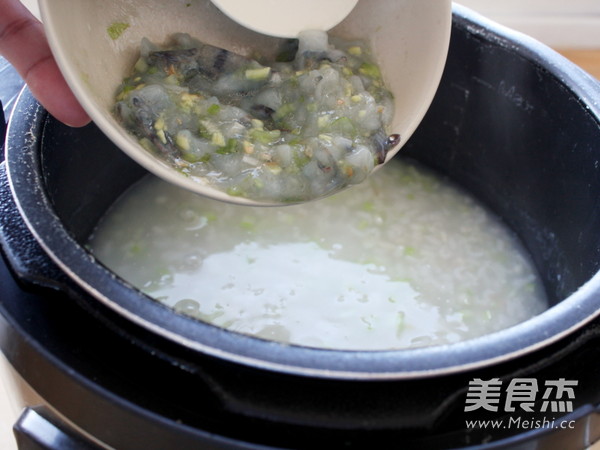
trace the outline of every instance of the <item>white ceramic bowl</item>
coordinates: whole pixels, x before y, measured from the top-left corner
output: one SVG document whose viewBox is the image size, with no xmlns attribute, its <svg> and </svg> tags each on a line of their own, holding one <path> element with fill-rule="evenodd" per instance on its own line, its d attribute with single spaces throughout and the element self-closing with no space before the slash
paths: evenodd
<svg viewBox="0 0 600 450">
<path fill-rule="evenodd" d="M 140 41 L 144 36 L 157 43 L 166 42 L 168 36 L 177 32 L 183 32 L 208 43 L 242 54 L 248 54 L 257 48 L 264 55 L 277 48 L 275 38 L 263 36 L 240 26 L 225 16 L 208 0 L 39 0 L 41 15 L 52 50 L 62 72 L 80 102 L 98 127 L 118 146 L 146 169 L 181 187 L 225 201 L 238 203 L 257 204 L 251 200 L 231 196 L 185 177 L 145 151 L 111 115 L 116 89 L 137 59 Z M 360 0 L 356 7 L 344 21 L 329 32 L 333 35 L 351 38 L 360 38 L 369 41 L 378 61 L 386 84 L 395 96 L 395 116 L 389 132 L 402 134 L 402 143 L 387 155 L 390 159 L 412 134 L 425 114 L 433 98 L 442 74 L 448 49 L 452 17 L 450 0 Z M 115 23 L 128 24 L 127 28 L 114 40 L 107 30 Z"/>
</svg>

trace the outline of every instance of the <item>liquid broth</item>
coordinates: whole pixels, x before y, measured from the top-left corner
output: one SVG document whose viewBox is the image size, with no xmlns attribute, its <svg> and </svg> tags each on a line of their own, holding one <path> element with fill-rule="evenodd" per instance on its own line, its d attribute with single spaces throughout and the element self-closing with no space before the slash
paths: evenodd
<svg viewBox="0 0 600 450">
<path fill-rule="evenodd" d="M 396 160 L 352 189 L 313 203 L 275 208 L 262 208 L 231 205 L 200 197 L 149 176 L 130 189 L 103 218 L 89 243 L 94 255 L 112 270 L 150 296 L 181 313 L 239 332 L 284 342 L 321 348 L 381 350 L 453 343 L 512 326 L 543 311 L 547 307 L 543 289 L 531 263 L 510 231 L 471 197 L 418 165 Z"/>
</svg>

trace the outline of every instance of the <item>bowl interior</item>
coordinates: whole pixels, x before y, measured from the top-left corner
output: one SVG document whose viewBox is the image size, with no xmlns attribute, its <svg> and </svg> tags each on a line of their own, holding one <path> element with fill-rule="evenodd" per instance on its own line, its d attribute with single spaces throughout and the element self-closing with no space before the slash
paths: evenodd
<svg viewBox="0 0 600 450">
<path fill-rule="evenodd" d="M 265 56 L 276 51 L 281 40 L 262 35 L 240 26 L 221 13 L 209 0 L 163 2 L 158 0 L 97 1 L 91 0 L 39 0 L 40 9 L 51 48 L 65 77 L 82 105 L 102 131 L 118 146 L 144 167 L 171 182 L 192 190 L 199 190 L 203 186 L 168 168 L 141 148 L 135 139 L 119 126 L 111 113 L 116 89 L 137 60 L 140 41 L 144 37 L 161 44 L 173 33 L 183 32 L 211 44 L 242 54 L 251 54 L 257 50 Z M 447 0 L 433 0 L 425 2 L 412 0 L 360 0 L 357 6 L 345 20 L 331 31 L 333 35 L 367 40 L 375 53 L 385 80 L 395 97 L 395 117 L 389 131 L 401 134 L 403 144 L 417 128 L 436 92 L 446 59 L 451 26 L 451 2 Z M 108 32 L 112 29 L 121 29 L 119 36 Z M 232 199 L 224 192 L 219 198 L 225 200 Z"/>
</svg>

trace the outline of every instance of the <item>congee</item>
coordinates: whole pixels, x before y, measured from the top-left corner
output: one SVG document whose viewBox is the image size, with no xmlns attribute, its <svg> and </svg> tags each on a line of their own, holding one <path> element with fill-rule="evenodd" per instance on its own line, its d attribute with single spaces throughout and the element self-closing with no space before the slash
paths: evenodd
<svg viewBox="0 0 600 450">
<path fill-rule="evenodd" d="M 461 190 L 415 163 L 395 159 L 358 186 L 317 202 L 274 208 L 249 207 L 222 203 L 189 193 L 149 175 L 126 192 L 107 213 L 88 242 L 99 261 L 145 293 L 178 312 L 234 331 L 272 340 L 320 348 L 368 350 L 393 349 L 454 343 L 512 326 L 543 311 L 547 307 L 543 288 L 525 252 L 510 231 L 492 214 Z"/>
<path fill-rule="evenodd" d="M 115 110 L 118 119 L 139 141 L 143 147 L 189 178 L 233 195 L 269 202 L 299 202 L 328 195 L 347 186 L 362 182 L 400 140 L 400 136 L 387 133 L 394 111 L 392 94 L 385 88 L 382 75 L 367 45 L 362 42 L 329 38 L 326 32 L 310 31 L 301 34 L 299 40 L 288 41 L 276 59 L 251 59 L 196 40 L 185 34 L 173 35 L 169 45 L 160 47 L 146 40 L 142 42 L 139 58 L 131 75 L 125 79 L 117 94 Z"/>
</svg>

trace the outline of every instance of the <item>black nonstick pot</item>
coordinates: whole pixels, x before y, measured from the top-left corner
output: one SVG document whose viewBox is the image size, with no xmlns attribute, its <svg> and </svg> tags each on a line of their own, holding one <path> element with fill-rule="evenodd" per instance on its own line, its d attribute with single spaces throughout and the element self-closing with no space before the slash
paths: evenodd
<svg viewBox="0 0 600 450">
<path fill-rule="evenodd" d="M 48 116 L 26 90 L 20 98 L 7 132 L 6 170 L 13 199 L 28 229 L 62 275 L 38 275 L 37 283 L 64 292 L 97 321 L 152 356 L 202 380 L 202 385 L 221 402 L 229 415 L 248 418 L 255 430 L 244 435 L 258 441 L 256 434 L 265 429 L 286 430 L 305 447 L 309 439 L 302 429 L 320 429 L 323 442 L 353 446 L 403 435 L 405 443 L 434 448 L 482 443 L 508 437 L 516 430 L 498 431 L 493 437 L 488 430 L 472 430 L 464 434 L 463 407 L 469 380 L 524 375 L 536 378 L 542 371 L 560 378 L 573 357 L 578 362 L 598 338 L 600 303 L 600 84 L 547 47 L 455 6 L 450 54 L 440 88 L 424 121 L 398 157 L 417 159 L 467 189 L 506 222 L 528 250 L 541 277 L 550 302 L 549 310 L 512 328 L 458 344 L 406 350 L 369 352 L 324 350 L 285 345 L 238 334 L 181 316 L 145 296 L 100 264 L 85 247 L 86 240 L 106 210 L 130 186 L 147 173 L 112 145 L 93 124 L 83 129 L 69 129 Z M 597 403 L 594 386 L 580 379 L 580 387 L 590 394 L 575 401 L 575 411 Z M 27 272 L 26 264 L 15 261 L 13 270 Z M 600 366 L 595 360 L 586 370 L 597 374 Z M 19 259 L 9 244 L 7 253 Z M 361 436 L 365 429 L 378 435 Z M 282 437 L 270 442 L 280 446 Z"/>
</svg>

